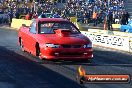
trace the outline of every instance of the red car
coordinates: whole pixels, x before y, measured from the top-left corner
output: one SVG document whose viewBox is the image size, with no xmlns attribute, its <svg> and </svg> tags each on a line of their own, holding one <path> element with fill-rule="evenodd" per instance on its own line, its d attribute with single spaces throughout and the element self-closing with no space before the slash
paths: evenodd
<svg viewBox="0 0 132 88">
<path fill-rule="evenodd" d="M 79 30 L 74 24 L 67 20 L 59 18 L 38 18 L 33 21 L 30 27 L 27 26 L 23 24 L 22 27 L 20 27 L 18 35 L 18 41 L 20 46 L 23 51 L 26 51 L 36 56 L 38 56 L 42 59 L 55 60 L 89 60 L 93 57 L 93 53 L 92 44 L 90 40 L 79 31 Z"/>
</svg>

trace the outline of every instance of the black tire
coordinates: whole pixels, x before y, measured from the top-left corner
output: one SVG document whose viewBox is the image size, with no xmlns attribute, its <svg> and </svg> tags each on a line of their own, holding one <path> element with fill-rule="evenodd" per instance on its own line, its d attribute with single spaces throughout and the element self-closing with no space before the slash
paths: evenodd
<svg viewBox="0 0 132 88">
<path fill-rule="evenodd" d="M 37 42 L 35 48 L 36 46 L 36 56 L 40 56 L 40 48 L 38 43 Z"/>
<path fill-rule="evenodd" d="M 20 46 L 22 51 L 25 52 L 24 48 L 23 41 L 24 40 L 20 39 Z"/>
</svg>

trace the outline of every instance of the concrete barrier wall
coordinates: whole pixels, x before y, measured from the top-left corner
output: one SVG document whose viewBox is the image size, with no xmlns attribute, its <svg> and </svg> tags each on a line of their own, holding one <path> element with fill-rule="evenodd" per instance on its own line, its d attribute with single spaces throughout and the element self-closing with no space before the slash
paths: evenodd
<svg viewBox="0 0 132 88">
<path fill-rule="evenodd" d="M 129 50 L 130 48 L 129 52 L 132 52 L 132 37 L 130 37 L 129 42 Z"/>
<path fill-rule="evenodd" d="M 13 18 L 12 20 L 11 27 L 14 28 L 18 29 L 23 25 L 21 24 L 26 24 L 26 26 L 31 26 L 29 25 L 33 22 L 30 20 L 18 19 Z"/>
<path fill-rule="evenodd" d="M 120 35 L 121 36 L 112 35 L 108 35 L 110 34 L 104 33 L 105 34 L 92 32 L 81 31 L 82 33 L 83 34 L 90 38 L 90 39 L 94 45 L 102 46 L 106 47 L 120 50 L 130 52 L 132 51 L 132 37 L 126 36 L 125 37 Z"/>
<path fill-rule="evenodd" d="M 119 29 L 121 25 L 119 24 L 112 24 L 112 27 L 115 29 Z"/>
</svg>

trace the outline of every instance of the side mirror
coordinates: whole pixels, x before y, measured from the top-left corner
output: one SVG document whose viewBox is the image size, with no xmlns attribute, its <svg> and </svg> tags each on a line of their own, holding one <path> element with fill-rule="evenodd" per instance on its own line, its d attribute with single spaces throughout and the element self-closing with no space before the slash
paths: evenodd
<svg viewBox="0 0 132 88">
<path fill-rule="evenodd" d="M 23 27 L 27 27 L 26 24 L 22 24 Z"/>
</svg>

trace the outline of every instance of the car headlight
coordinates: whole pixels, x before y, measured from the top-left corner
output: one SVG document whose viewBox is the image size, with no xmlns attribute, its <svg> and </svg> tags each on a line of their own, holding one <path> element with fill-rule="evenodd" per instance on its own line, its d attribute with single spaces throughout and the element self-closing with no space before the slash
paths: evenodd
<svg viewBox="0 0 132 88">
<path fill-rule="evenodd" d="M 87 44 L 83 45 L 84 48 L 92 48 L 92 43 Z"/>
<path fill-rule="evenodd" d="M 59 48 L 61 46 L 57 44 L 52 44 L 48 43 L 44 45 L 46 46 L 45 47 L 55 48 Z"/>
</svg>

